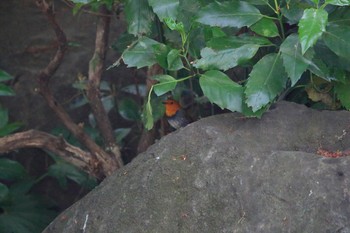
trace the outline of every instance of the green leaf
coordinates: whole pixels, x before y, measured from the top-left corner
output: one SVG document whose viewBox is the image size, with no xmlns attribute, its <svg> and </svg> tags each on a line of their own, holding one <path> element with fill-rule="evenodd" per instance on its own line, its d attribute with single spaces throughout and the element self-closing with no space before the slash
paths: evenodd
<svg viewBox="0 0 350 233">
<path fill-rule="evenodd" d="M 153 9 L 153 10 L 157 15 L 160 20 L 163 21 L 164 18 L 169 18 L 176 19 L 178 12 L 179 4 L 179 0 L 148 0 L 149 4 Z"/>
<path fill-rule="evenodd" d="M 127 86 L 126 86 L 121 89 L 121 91 L 138 96 L 145 97 L 147 94 L 147 86 L 144 84 L 132 84 Z"/>
<path fill-rule="evenodd" d="M 86 4 L 92 1 L 90 0 L 73 0 L 71 1 L 76 4 L 83 3 L 81 4 Z"/>
<path fill-rule="evenodd" d="M 28 175 L 25 169 L 21 164 L 16 161 L 8 159 L 0 159 L 0 179 L 7 180 L 11 181 L 20 179 Z"/>
<path fill-rule="evenodd" d="M 7 85 L 3 84 L 0 83 L 0 96 L 14 96 L 15 94 L 15 93 L 12 88 L 8 87 Z"/>
<path fill-rule="evenodd" d="M 272 101 L 285 87 L 287 79 L 288 78 L 283 66 L 283 62 L 279 54 L 269 54 L 265 56 L 255 64 L 250 74 L 246 87 L 245 93 L 247 98 L 246 102 L 248 106 L 252 108 L 253 112 L 257 111 Z"/>
<path fill-rule="evenodd" d="M 121 116 L 125 119 L 131 121 L 136 121 L 140 120 L 140 114 L 139 110 L 140 108 L 139 106 L 133 99 L 129 98 L 123 98 L 118 104 L 118 111 Z"/>
<path fill-rule="evenodd" d="M 3 200 L 7 199 L 7 198 L 9 194 L 9 190 L 7 186 L 1 183 L 0 184 L 0 203 L 4 201 Z"/>
<path fill-rule="evenodd" d="M 30 195 L 26 195 L 10 192 L 9 196 L 12 202 L 8 203 L 5 203 L 1 206 L 2 212 L 0 216 L 0 232 L 23 233 L 32 233 L 41 232 L 53 219 L 57 215 L 54 211 L 47 209 L 49 208 L 48 204 L 43 199 L 38 196 Z"/>
<path fill-rule="evenodd" d="M 291 34 L 291 35 L 287 37 L 283 43 L 281 44 L 280 49 L 283 61 L 284 66 L 291 80 L 291 85 L 294 86 L 296 82 L 300 79 L 301 75 L 306 71 L 310 63 L 307 59 L 302 56 L 300 43 L 297 35 L 295 34 Z"/>
<path fill-rule="evenodd" d="M 219 69 L 226 70 L 241 64 L 245 62 L 254 56 L 260 46 L 268 46 L 273 45 L 268 39 L 261 37 L 243 35 L 241 36 L 223 37 L 215 38 L 211 39 L 207 44 L 209 48 L 205 48 L 201 50 L 201 54 L 202 58 L 197 61 L 194 65 L 195 67 L 200 68 L 204 70 L 215 69 Z"/>
<path fill-rule="evenodd" d="M 111 46 L 113 49 L 119 51 L 121 53 L 129 47 L 133 42 L 137 40 L 137 36 L 136 38 L 134 35 L 124 32 L 126 33 L 123 33 L 115 40 Z"/>
<path fill-rule="evenodd" d="M 205 96 L 213 103 L 217 104 L 219 107 L 228 109 L 231 111 L 235 111 L 242 112 L 242 105 L 243 87 L 238 84 L 234 82 L 225 74 L 219 71 L 214 70 L 210 70 L 200 76 L 199 82 Z"/>
<path fill-rule="evenodd" d="M 31 189 L 37 182 L 35 179 L 27 175 L 25 176 L 27 177 L 22 177 L 22 178 L 11 185 L 10 188 L 11 193 L 16 193 L 16 195 L 24 195 L 28 193 Z"/>
<path fill-rule="evenodd" d="M 264 18 L 261 19 L 250 27 L 251 30 L 260 35 L 267 37 L 275 37 L 279 35 L 279 32 L 277 27 L 275 23 L 272 19 Z"/>
<path fill-rule="evenodd" d="M 184 67 L 181 59 L 179 50 L 175 49 L 173 49 L 168 53 L 167 58 L 168 70 L 172 71 L 176 71 L 182 69 Z"/>
<path fill-rule="evenodd" d="M 350 110 L 350 82 L 345 83 L 337 82 L 335 84 L 335 92 L 342 105 L 343 106 L 348 110 Z"/>
<path fill-rule="evenodd" d="M 328 22 L 334 24 L 347 26 L 350 25 L 350 7 L 338 7 L 331 13 L 330 13 L 329 17 Z"/>
<path fill-rule="evenodd" d="M 0 69 L 0 82 L 7 81 L 13 79 L 13 77 L 9 74 L 3 70 Z"/>
<path fill-rule="evenodd" d="M 162 98 L 154 97 L 150 98 L 147 101 L 143 111 L 142 118 L 144 125 L 147 130 L 149 130 L 153 128 L 154 122 L 158 121 L 159 119 L 163 117 L 165 110 L 164 106 L 162 102 Z"/>
<path fill-rule="evenodd" d="M 157 62 L 155 54 L 153 48 L 153 46 L 160 44 L 156 41 L 146 37 L 142 37 L 139 41 L 134 47 L 127 51 L 123 53 L 122 57 L 124 61 L 128 66 L 129 67 L 137 67 L 138 69 L 143 67 L 150 66 L 156 63 Z"/>
<path fill-rule="evenodd" d="M 89 103 L 88 99 L 83 95 L 79 95 L 70 102 L 69 107 L 71 109 L 76 109 L 85 105 Z"/>
<path fill-rule="evenodd" d="M 197 61 L 194 65 L 196 67 L 204 70 L 217 69 L 226 71 L 227 70 L 241 64 L 245 62 L 254 56 L 259 49 L 259 45 L 244 45 L 234 49 L 214 50 L 210 48 L 205 48 L 201 50 L 201 54 L 202 58 Z"/>
<path fill-rule="evenodd" d="M 149 130 L 153 128 L 154 122 L 152 111 L 152 106 L 150 101 L 149 99 L 146 103 L 145 107 L 144 108 L 143 115 L 143 119 L 144 125 L 147 130 Z"/>
<path fill-rule="evenodd" d="M 0 105 L 0 129 L 5 126 L 8 122 L 8 110 L 4 108 L 3 109 Z"/>
<path fill-rule="evenodd" d="M 224 2 L 214 2 L 200 9 L 197 15 L 196 21 L 206 25 L 224 27 L 233 27 L 240 28 L 246 26 L 250 26 L 260 20 L 263 16 L 257 8 L 250 4 L 246 2 L 240 1 L 226 1 Z"/>
<path fill-rule="evenodd" d="M 350 60 L 349 56 L 350 54 L 350 45 L 349 41 L 350 35 L 350 27 L 348 26 L 343 26 L 345 25 L 340 26 L 335 24 L 332 24 L 327 27 L 327 31 L 323 33 L 323 39 L 326 45 L 335 53 L 339 56 L 347 59 Z"/>
<path fill-rule="evenodd" d="M 114 129 L 114 134 L 116 142 L 119 144 L 120 144 L 125 137 L 131 132 L 131 128 L 119 128 L 115 130 Z"/>
<path fill-rule="evenodd" d="M 340 6 L 346 6 L 350 5 L 350 0 L 326 0 L 325 3 L 328 4 Z"/>
<path fill-rule="evenodd" d="M 165 45 L 166 44 L 157 44 L 153 46 L 153 48 L 155 55 L 157 61 L 160 66 L 165 69 L 168 69 L 168 60 L 167 62 L 168 57 L 168 53 L 169 53 L 171 49 L 170 47 Z"/>
<path fill-rule="evenodd" d="M 13 123 L 6 124 L 4 127 L 0 128 L 0 137 L 2 137 L 8 135 L 23 126 L 23 124 L 19 122 L 11 122 Z"/>
<path fill-rule="evenodd" d="M 254 36 L 242 35 L 240 36 L 224 37 L 214 38 L 209 41 L 208 40 L 207 46 L 216 50 L 229 49 L 238 48 L 244 45 L 253 45 L 266 46 L 270 46 L 274 45 L 267 39 L 262 37 Z"/>
<path fill-rule="evenodd" d="M 147 0 L 126 0 L 125 3 L 125 10 L 124 10 L 128 24 L 128 33 L 132 34 L 136 36 L 141 35 L 146 35 L 150 34 L 154 18 L 154 15 L 151 8 L 150 7 Z"/>
<path fill-rule="evenodd" d="M 328 12 L 323 9 L 315 9 L 311 8 L 313 9 L 305 9 L 302 17 L 299 22 L 298 27 L 299 25 L 298 33 L 299 31 L 299 38 L 301 45 L 302 50 L 302 54 L 304 54 L 308 48 L 312 47 L 321 36 L 324 31 L 325 31 L 326 25 L 328 21 Z"/>
<path fill-rule="evenodd" d="M 281 11 L 283 15 L 287 20 L 287 21 L 290 25 L 295 24 L 297 24 L 300 20 L 302 16 L 305 9 L 310 7 L 310 4 L 309 4 L 305 2 L 297 1 L 293 1 L 286 5 L 286 6 L 281 8 Z"/>
<path fill-rule="evenodd" d="M 176 20 L 174 18 L 168 17 L 164 19 L 164 21 L 168 28 L 173 31 L 174 30 L 180 33 L 184 33 L 185 32 L 185 28 L 183 23 L 181 22 L 176 22 Z"/>
<path fill-rule="evenodd" d="M 153 86 L 155 94 L 158 96 L 160 96 L 174 89 L 176 89 L 175 88 L 177 84 L 177 80 L 171 76 L 169 75 L 156 75 L 151 78 L 160 82 L 158 83 Z"/>
<path fill-rule="evenodd" d="M 62 188 L 66 188 L 67 186 L 67 178 L 73 181 L 87 189 L 91 189 L 95 187 L 97 185 L 97 181 L 91 178 L 84 172 L 80 170 L 71 164 L 68 163 L 63 161 L 59 161 L 49 167 L 48 170 L 48 175 L 52 177 L 56 178 Z"/>
<path fill-rule="evenodd" d="M 319 4 L 319 0 L 310 0 L 316 5 L 314 6 L 318 6 Z"/>
<path fill-rule="evenodd" d="M 268 110 L 269 106 L 270 105 L 267 105 L 264 107 L 254 112 L 251 107 L 249 107 L 245 101 L 243 101 L 242 106 L 242 114 L 243 114 L 247 117 L 254 117 L 261 118 L 261 117 L 266 110 Z"/>
<path fill-rule="evenodd" d="M 316 57 L 314 57 L 309 65 L 308 70 L 309 70 L 314 74 L 317 76 L 322 78 L 328 81 L 331 81 L 335 79 L 331 76 L 330 77 L 330 72 L 329 68 L 320 58 Z"/>
</svg>

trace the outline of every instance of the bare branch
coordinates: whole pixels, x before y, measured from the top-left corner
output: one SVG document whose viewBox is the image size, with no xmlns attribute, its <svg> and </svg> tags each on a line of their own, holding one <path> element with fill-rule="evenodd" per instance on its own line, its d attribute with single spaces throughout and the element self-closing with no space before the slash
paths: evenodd
<svg viewBox="0 0 350 233">
<path fill-rule="evenodd" d="M 98 127 L 105 142 L 106 147 L 110 153 L 113 160 L 115 160 L 119 167 L 123 166 L 123 161 L 122 161 L 119 148 L 115 141 L 113 130 L 112 126 L 107 113 L 102 103 L 99 88 L 102 76 L 104 69 L 105 58 L 106 54 L 106 50 L 108 43 L 108 39 L 110 23 L 110 18 L 106 16 L 102 16 L 109 14 L 105 6 L 100 6 L 100 15 L 96 31 L 95 50 L 94 54 L 90 61 L 89 66 L 89 75 L 87 91 L 87 96 Z"/>
<path fill-rule="evenodd" d="M 110 155 L 94 142 L 85 132 L 82 127 L 75 124 L 63 107 L 55 99 L 49 87 L 49 83 L 50 79 L 62 62 L 67 46 L 67 40 L 63 31 L 56 21 L 52 7 L 44 0 L 37 0 L 36 2 L 38 6 L 43 12 L 46 15 L 54 30 L 59 44 L 57 51 L 53 59 L 49 63 L 39 74 L 39 93 L 44 97 L 51 108 L 57 115 L 71 133 L 92 153 L 88 154 L 93 161 L 90 165 L 90 170 L 94 170 L 94 174 L 97 174 L 100 170 L 100 177 L 109 175 L 119 167 L 115 160 L 111 159 Z"/>
<path fill-rule="evenodd" d="M 97 175 L 99 174 L 94 174 L 94 170 L 91 170 L 91 165 L 92 161 L 88 158 L 91 158 L 91 154 L 76 147 L 68 143 L 61 137 L 57 137 L 47 133 L 41 131 L 35 130 L 29 130 L 27 131 L 13 134 L 0 138 L 0 153 L 7 153 L 7 152 L 23 148 L 38 148 L 46 150 L 60 156 L 65 160 L 70 163 L 82 169 L 98 178 L 102 178 Z"/>
</svg>

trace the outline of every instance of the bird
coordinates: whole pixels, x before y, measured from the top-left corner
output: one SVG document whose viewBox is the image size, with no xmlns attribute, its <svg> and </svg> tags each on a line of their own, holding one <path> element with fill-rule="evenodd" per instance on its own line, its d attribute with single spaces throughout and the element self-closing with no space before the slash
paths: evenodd
<svg viewBox="0 0 350 233">
<path fill-rule="evenodd" d="M 166 118 L 169 123 L 173 128 L 178 129 L 187 125 L 191 122 L 191 120 L 189 116 L 187 114 L 184 108 L 181 107 L 180 103 L 175 100 L 171 98 L 166 99 L 168 100 L 163 101 L 163 103 L 165 106 L 165 114 Z"/>
</svg>

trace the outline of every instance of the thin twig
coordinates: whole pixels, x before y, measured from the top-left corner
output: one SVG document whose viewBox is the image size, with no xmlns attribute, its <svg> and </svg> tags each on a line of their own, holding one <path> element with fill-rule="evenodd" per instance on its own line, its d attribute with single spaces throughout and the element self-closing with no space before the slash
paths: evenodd
<svg viewBox="0 0 350 233">
<path fill-rule="evenodd" d="M 121 158 L 120 150 L 115 140 L 111 123 L 108 117 L 108 114 L 105 109 L 101 100 L 101 97 L 99 89 L 103 73 L 105 69 L 104 67 L 108 41 L 110 22 L 110 18 L 106 17 L 100 16 L 97 26 L 96 33 L 95 46 L 95 50 L 93 56 L 90 61 L 89 66 L 89 70 L 87 90 L 87 97 L 89 101 L 91 109 L 95 118 L 98 127 L 101 134 L 104 139 L 107 150 L 111 154 L 111 159 L 115 161 L 118 168 L 124 165 Z M 100 12 L 102 15 L 107 14 L 108 11 L 105 6 L 100 6 Z"/>
<path fill-rule="evenodd" d="M 47 17 L 48 20 L 51 24 L 55 32 L 59 45 L 55 55 L 49 63 L 39 74 L 39 92 L 46 100 L 49 106 L 56 114 L 72 134 L 90 151 L 91 161 L 90 166 L 96 175 L 100 170 L 100 177 L 107 176 L 111 174 L 117 168 L 111 160 L 110 155 L 94 142 L 84 130 L 83 128 L 73 122 L 73 121 L 63 107 L 55 99 L 49 87 L 49 81 L 62 62 L 67 46 L 67 40 L 63 31 L 56 21 L 52 7 L 44 0 L 37 0 L 36 2 L 38 6 Z"/>
</svg>

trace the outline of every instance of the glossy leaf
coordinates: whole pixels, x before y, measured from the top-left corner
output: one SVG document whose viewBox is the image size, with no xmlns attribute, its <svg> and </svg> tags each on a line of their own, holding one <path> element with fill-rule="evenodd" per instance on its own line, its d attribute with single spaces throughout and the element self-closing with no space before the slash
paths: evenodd
<svg viewBox="0 0 350 233">
<path fill-rule="evenodd" d="M 137 36 L 136 38 L 134 35 L 124 32 L 126 33 L 123 33 L 115 40 L 111 46 L 113 49 L 121 53 L 129 47 L 133 42 L 137 40 Z"/>
<path fill-rule="evenodd" d="M 325 3 L 328 4 L 340 6 L 346 6 L 350 5 L 350 0 L 326 0 Z"/>
<path fill-rule="evenodd" d="M 116 142 L 119 144 L 120 144 L 125 137 L 131 132 L 131 128 L 119 128 L 115 130 L 114 129 L 114 134 Z"/>
<path fill-rule="evenodd" d="M 157 15 L 160 20 L 163 21 L 164 18 L 169 18 L 176 19 L 177 17 L 179 5 L 179 0 L 148 0 L 149 4 L 153 9 L 153 10 Z"/>
<path fill-rule="evenodd" d="M 7 85 L 3 84 L 0 83 L 0 96 L 14 96 L 15 94 L 15 93 L 12 88 L 8 87 Z"/>
<path fill-rule="evenodd" d="M 7 198 L 9 194 L 9 190 L 7 186 L 1 183 L 0 184 L 0 203 L 2 203 L 4 199 L 6 199 Z"/>
<path fill-rule="evenodd" d="M 294 86 L 296 82 L 300 79 L 301 75 L 306 71 L 310 63 L 307 59 L 302 56 L 300 43 L 297 35 L 296 34 L 292 34 L 286 38 L 285 41 L 281 44 L 280 49 L 285 69 L 289 76 L 291 80 L 291 85 Z"/>
<path fill-rule="evenodd" d="M 5 136 L 11 133 L 12 133 L 18 129 L 23 126 L 23 124 L 19 122 L 12 122 L 7 124 L 1 128 L 0 129 L 0 137 Z"/>
<path fill-rule="evenodd" d="M 3 109 L 0 105 L 0 129 L 5 126 L 8 122 L 8 110 L 4 108 Z"/>
<path fill-rule="evenodd" d="M 72 0 L 73 3 L 78 4 L 80 3 L 85 4 L 89 3 L 91 0 Z"/>
<path fill-rule="evenodd" d="M 112 109 L 115 107 L 114 96 L 112 95 L 108 95 L 110 96 L 106 96 L 102 98 L 101 97 L 101 101 L 105 110 L 107 113 Z"/>
<path fill-rule="evenodd" d="M 276 96 L 285 88 L 287 79 L 287 75 L 284 69 L 282 60 L 279 54 L 269 54 L 265 56 L 255 64 L 251 72 L 247 83 L 245 92 L 247 100 L 246 101 L 247 105 L 255 112 L 257 111 L 275 99 Z"/>
<path fill-rule="evenodd" d="M 32 233 L 41 232 L 53 219 L 56 215 L 55 211 L 49 210 L 48 203 L 38 196 L 30 195 L 24 195 L 20 193 L 11 192 L 10 188 L 9 199 L 12 201 L 1 206 L 2 212 L 0 216 L 0 232 L 23 233 Z"/>
<path fill-rule="evenodd" d="M 331 75 L 330 77 L 330 72 L 329 67 L 325 64 L 323 60 L 322 60 L 318 57 L 314 57 L 309 65 L 308 70 L 310 71 L 317 76 L 322 78 L 327 81 L 330 81 L 335 80 Z"/>
<path fill-rule="evenodd" d="M 0 159 L 0 179 L 7 180 L 11 181 L 20 179 L 28 175 L 25 169 L 19 162 L 13 160 L 2 158 L 4 159 Z"/>
<path fill-rule="evenodd" d="M 13 77 L 5 71 L 0 69 L 0 82 L 7 81 L 13 79 Z"/>
<path fill-rule="evenodd" d="M 246 26 L 250 26 L 255 23 L 262 18 L 262 15 L 258 9 L 252 5 L 246 2 L 240 1 L 227 1 L 223 2 L 214 2 L 210 4 L 205 7 L 201 8 L 197 15 L 196 21 L 206 25 L 224 27 L 233 27 L 240 28 Z"/>
<path fill-rule="evenodd" d="M 153 46 L 154 53 L 158 64 L 163 68 L 166 69 L 168 69 L 168 53 L 170 52 L 171 48 L 168 46 L 164 44 L 157 44 Z"/>
<path fill-rule="evenodd" d="M 177 80 L 171 76 L 169 75 L 156 75 L 151 78 L 160 82 L 158 83 L 153 86 L 155 94 L 158 96 L 160 96 L 174 89 L 176 89 L 175 88 L 177 84 Z"/>
<path fill-rule="evenodd" d="M 152 101 L 148 100 L 145 105 L 142 116 L 143 122 L 146 129 L 149 130 L 153 128 L 154 122 L 152 111 L 152 107 L 151 102 Z"/>
<path fill-rule="evenodd" d="M 132 84 L 127 86 L 126 86 L 121 89 L 124 92 L 138 96 L 145 97 L 147 94 L 147 86 L 144 84 Z"/>
<path fill-rule="evenodd" d="M 275 37 L 279 35 L 279 32 L 277 27 L 274 21 L 270 19 L 266 18 L 263 18 L 261 19 L 250 27 L 251 30 L 260 35 L 267 37 Z"/>
<path fill-rule="evenodd" d="M 83 106 L 89 103 L 88 99 L 83 95 L 79 95 L 70 102 L 69 107 L 71 109 L 75 109 Z"/>
<path fill-rule="evenodd" d="M 232 111 L 236 111 L 241 112 L 242 110 L 242 105 L 243 87 L 240 85 L 232 81 L 227 75 L 222 72 L 214 70 L 211 70 L 201 75 L 199 80 L 201 88 L 204 94 L 211 102 L 216 104 L 223 109 L 225 108 Z"/>
<path fill-rule="evenodd" d="M 216 50 L 238 48 L 244 45 L 254 45 L 265 46 L 269 46 L 273 45 L 269 40 L 263 37 L 254 36 L 242 35 L 240 36 L 222 37 L 214 38 L 207 42 L 207 46 Z"/>
<path fill-rule="evenodd" d="M 154 15 L 151 8 L 150 7 L 147 0 L 126 0 L 125 3 L 125 10 L 124 10 L 128 24 L 128 33 L 136 36 L 143 35 L 147 35 L 151 32 L 151 28 L 154 20 Z"/>
<path fill-rule="evenodd" d="M 350 7 L 338 7 L 331 13 L 330 13 L 329 17 L 328 22 L 334 24 L 348 26 L 350 25 Z"/>
<path fill-rule="evenodd" d="M 287 21 L 290 25 L 295 24 L 297 24 L 301 18 L 305 9 L 310 7 L 310 5 L 304 2 L 298 1 L 293 1 L 289 4 L 281 8 L 281 11 L 283 15 L 287 20 Z"/>
<path fill-rule="evenodd" d="M 165 110 L 164 106 L 162 102 L 162 98 L 154 97 L 153 97 L 148 101 L 147 101 L 143 111 L 142 118 L 145 128 L 149 130 L 153 128 L 154 122 L 158 121 L 159 119 L 163 117 Z"/>
<path fill-rule="evenodd" d="M 335 92 L 342 105 L 343 106 L 348 110 L 350 110 L 350 82 L 345 83 L 337 82 L 335 84 Z"/>
<path fill-rule="evenodd" d="M 298 32 L 302 50 L 302 54 L 304 54 L 308 48 L 312 47 L 321 36 L 324 31 L 325 31 L 326 25 L 328 21 L 328 13 L 324 9 L 318 8 L 320 9 L 315 9 L 311 8 L 311 9 L 305 9 L 302 17 L 299 22 L 298 26 L 299 26 Z"/>
<path fill-rule="evenodd" d="M 121 116 L 125 119 L 131 121 L 136 121 L 140 120 L 140 115 L 139 111 L 140 107 L 139 106 L 133 99 L 129 98 L 123 98 L 118 104 L 118 111 Z"/>
<path fill-rule="evenodd" d="M 150 66 L 156 63 L 157 62 L 154 51 L 153 50 L 153 46 L 160 44 L 156 41 L 146 37 L 143 37 L 134 47 L 124 53 L 122 57 L 123 57 L 124 63 L 128 65 L 128 67 L 137 67 L 138 69 L 143 67 Z"/>
<path fill-rule="evenodd" d="M 194 65 L 196 67 L 204 70 L 217 69 L 225 71 L 238 65 L 248 60 L 254 56 L 259 49 L 259 45 L 244 45 L 240 47 L 235 49 L 214 50 L 210 48 L 206 48 L 202 49 L 201 54 L 202 58 L 197 61 Z"/>
<path fill-rule="evenodd" d="M 67 188 L 67 179 L 69 179 L 73 181 L 87 189 L 91 189 L 95 187 L 97 184 L 96 180 L 95 180 L 91 178 L 84 172 L 80 170 L 71 164 L 68 163 L 63 161 L 56 161 L 56 163 L 52 165 L 48 168 L 48 175 L 57 179 L 58 182 L 62 188 Z"/>
<path fill-rule="evenodd" d="M 167 58 L 168 70 L 172 71 L 176 71 L 182 69 L 184 67 L 181 59 L 179 50 L 175 49 L 173 49 L 168 53 Z"/>
<path fill-rule="evenodd" d="M 349 60 L 350 62 L 350 56 L 349 58 L 350 52 L 350 45 L 349 41 L 350 35 L 350 26 L 343 26 L 345 25 L 340 26 L 335 24 L 332 24 L 327 27 L 327 31 L 323 33 L 323 39 L 326 45 L 336 54 L 341 57 L 343 57 Z"/>
</svg>

